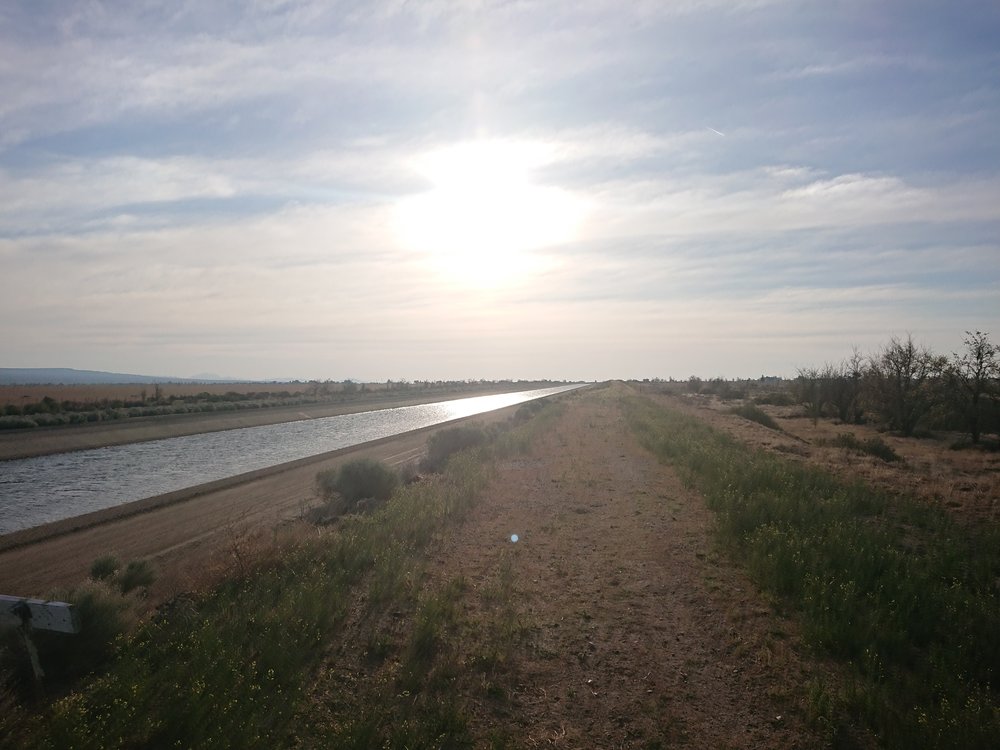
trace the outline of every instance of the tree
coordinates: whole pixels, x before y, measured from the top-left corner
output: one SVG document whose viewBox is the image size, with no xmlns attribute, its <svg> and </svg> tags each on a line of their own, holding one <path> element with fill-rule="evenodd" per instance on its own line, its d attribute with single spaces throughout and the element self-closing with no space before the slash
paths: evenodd
<svg viewBox="0 0 1000 750">
<path fill-rule="evenodd" d="M 813 424 L 816 425 L 822 412 L 824 397 L 822 385 L 822 374 L 815 368 L 799 368 L 797 377 L 793 384 L 793 393 L 799 403 L 805 406 L 809 415 L 812 419 Z"/>
<path fill-rule="evenodd" d="M 973 443 L 978 443 L 981 437 L 982 417 L 982 409 L 987 399 L 992 399 L 996 391 L 996 381 L 1000 374 L 1000 347 L 990 342 L 988 334 L 978 331 L 972 332 L 966 331 L 966 336 L 963 341 L 967 350 L 961 355 L 954 353 L 947 369 L 947 376 L 952 394 L 956 400 Z"/>
<path fill-rule="evenodd" d="M 907 436 L 912 435 L 921 420 L 930 410 L 934 404 L 932 391 L 933 379 L 946 367 L 946 360 L 935 356 L 927 349 L 916 345 L 909 334 L 904 341 L 894 337 L 879 353 L 870 359 L 870 399 L 874 407 L 888 421 L 890 429 L 896 430 Z"/>
<path fill-rule="evenodd" d="M 865 368 L 864 357 L 855 347 L 851 357 L 837 365 L 826 364 L 819 375 L 823 393 L 822 397 L 823 403 L 831 405 L 837 411 L 837 416 L 842 423 L 859 423 L 862 417 L 861 400 L 861 389 Z"/>
</svg>

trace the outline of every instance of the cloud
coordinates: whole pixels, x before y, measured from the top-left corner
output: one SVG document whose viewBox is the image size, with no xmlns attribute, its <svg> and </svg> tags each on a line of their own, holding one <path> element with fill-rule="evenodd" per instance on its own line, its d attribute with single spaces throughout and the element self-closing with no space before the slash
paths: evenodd
<svg viewBox="0 0 1000 750">
<path fill-rule="evenodd" d="M 862 74 L 870 74 L 874 71 L 896 68 L 915 72 L 926 73 L 940 70 L 942 66 L 941 62 L 925 55 L 905 55 L 865 54 L 852 57 L 835 56 L 828 62 L 807 64 L 795 69 L 778 71 L 773 74 L 777 79 L 806 79 L 815 77 Z"/>
</svg>

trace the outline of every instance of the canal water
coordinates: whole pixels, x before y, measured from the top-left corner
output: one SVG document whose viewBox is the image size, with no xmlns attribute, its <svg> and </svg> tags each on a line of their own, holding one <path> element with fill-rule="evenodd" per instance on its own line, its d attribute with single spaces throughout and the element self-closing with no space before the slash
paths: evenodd
<svg viewBox="0 0 1000 750">
<path fill-rule="evenodd" d="M 0 462 L 0 534 L 7 533 L 299 459 L 522 403 L 580 387 L 569 385 L 536 390 L 477 397 L 230 430 Z"/>
</svg>

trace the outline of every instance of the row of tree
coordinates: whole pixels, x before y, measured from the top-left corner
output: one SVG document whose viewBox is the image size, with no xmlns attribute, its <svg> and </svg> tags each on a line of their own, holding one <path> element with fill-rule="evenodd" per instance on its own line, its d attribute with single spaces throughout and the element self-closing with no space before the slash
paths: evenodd
<svg viewBox="0 0 1000 750">
<path fill-rule="evenodd" d="M 974 443 L 978 443 L 983 435 L 997 431 L 1000 420 L 1000 346 L 992 343 L 987 332 L 966 332 L 963 351 L 947 356 L 938 355 L 914 342 L 910 335 L 903 339 L 894 337 L 876 353 L 865 356 L 855 349 L 852 356 L 838 364 L 827 364 L 820 368 L 801 368 L 794 383 L 796 399 L 807 407 L 814 420 L 824 415 L 837 417 L 844 422 L 860 423 L 873 416 L 883 421 L 892 430 L 908 436 L 923 428 L 961 429 L 967 431 Z"/>
</svg>

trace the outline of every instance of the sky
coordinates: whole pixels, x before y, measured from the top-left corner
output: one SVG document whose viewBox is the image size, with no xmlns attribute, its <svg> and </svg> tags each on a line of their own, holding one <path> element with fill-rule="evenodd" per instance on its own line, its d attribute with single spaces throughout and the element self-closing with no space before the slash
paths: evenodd
<svg viewBox="0 0 1000 750">
<path fill-rule="evenodd" d="M 358 0 L 354 2 L 7 0 L 0 5 L 0 367 L 69 367 L 158 375 L 345 380 L 566 379 L 790 376 L 907 335 L 941 355 L 960 350 L 965 330 L 983 330 L 1000 341 L 1000 10 L 996 0 L 752 0 L 552 0 L 548 2 Z"/>
</svg>

